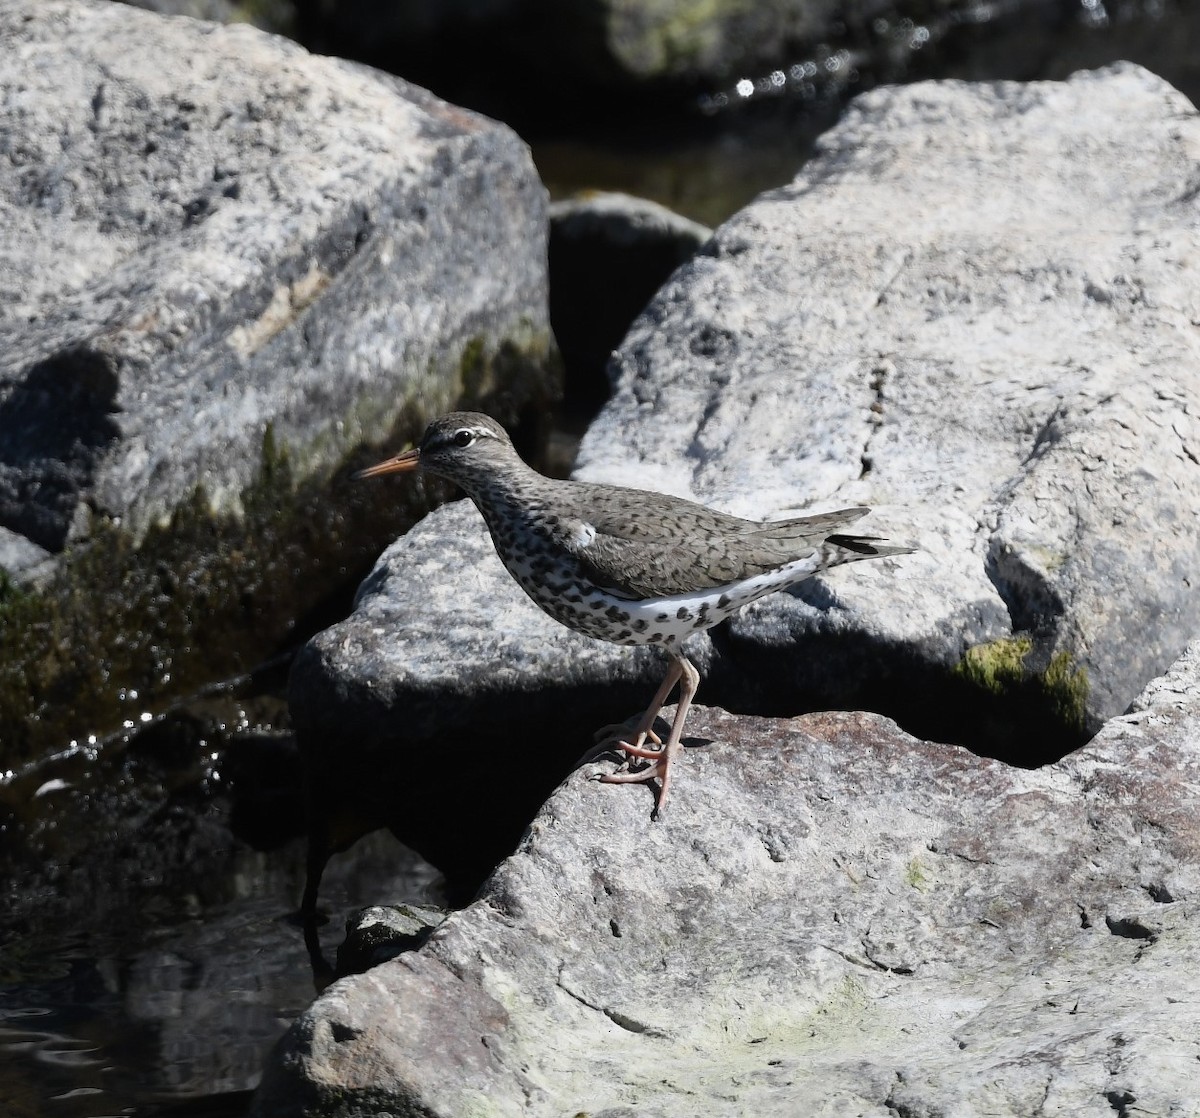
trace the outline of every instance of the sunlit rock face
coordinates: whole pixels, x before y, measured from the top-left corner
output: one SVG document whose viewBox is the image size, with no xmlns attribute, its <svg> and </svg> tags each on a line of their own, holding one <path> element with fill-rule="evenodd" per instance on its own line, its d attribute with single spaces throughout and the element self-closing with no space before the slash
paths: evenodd
<svg viewBox="0 0 1200 1118">
<path fill-rule="evenodd" d="M 420 950 L 338 982 L 297 1021 L 269 1061 L 255 1116 L 396 1113 L 402 1101 L 423 1113 L 454 1118 L 479 1110 L 498 1115 L 749 1113 L 790 1118 L 801 1101 L 806 1113 L 1030 1115 L 1046 1097 L 1065 1113 L 1087 1113 L 1106 1098 L 1132 1098 L 1152 1113 L 1183 1112 L 1193 1096 L 1200 999 L 1200 935 L 1190 913 L 1200 893 L 1200 685 L 1195 648 L 1137 704 L 1071 757 L 1037 771 L 1014 768 L 958 748 L 917 741 L 880 716 L 839 711 L 779 721 L 696 709 L 668 817 L 652 822 L 648 789 L 606 786 L 589 779 L 611 761 L 577 770 L 540 811 L 516 853 L 497 869 L 474 904 L 449 918 Z"/>
<path fill-rule="evenodd" d="M 430 415 L 465 400 L 506 412 L 510 422 L 553 396 L 546 284 L 546 198 L 523 143 L 511 131 L 389 76 L 307 51 L 249 27 L 166 18 L 121 4 L 19 0 L 0 11 L 0 145 L 7 153 L 0 170 L 0 559 L 9 578 L 44 589 L 43 607 L 27 624 L 87 633 L 109 650 L 132 644 L 137 650 L 100 673 L 149 695 L 246 667 L 238 650 L 216 663 L 184 665 L 191 613 L 206 612 L 221 635 L 206 647 L 258 643 L 249 660 L 283 638 L 295 619 L 413 517 L 420 502 L 390 502 L 375 528 L 366 501 L 331 487 L 351 457 L 388 440 L 412 437 Z M 106 686 L 79 673 L 87 657 L 32 647 L 20 664 L 0 664 L 0 716 L 22 726 L 35 711 L 5 699 L 7 672 L 34 676 L 11 690 L 84 698 Z M 111 709 L 86 728 L 111 727 Z M 152 642 L 119 626 L 157 631 Z"/>
<path fill-rule="evenodd" d="M 721 1113 L 925 1113 L 1014 1115 L 1132 1103 L 1163 1114 L 1189 1106 L 1198 943 L 1186 914 L 1197 890 L 1195 656 L 1173 663 L 1199 628 L 1197 434 L 1200 225 L 1193 199 L 1200 118 L 1183 96 L 1142 69 L 1122 66 L 1059 83 L 970 85 L 951 82 L 878 90 L 859 99 L 794 182 L 737 213 L 663 288 L 628 334 L 611 367 L 615 395 L 584 438 L 576 476 L 694 497 L 748 517 L 869 504 L 869 527 L 919 552 L 827 573 L 759 603 L 690 647 L 702 667 L 701 701 L 759 713 L 859 708 L 783 721 L 698 713 L 664 822 L 652 823 L 650 789 L 596 785 L 590 765 L 568 777 L 478 897 L 417 952 L 336 985 L 298 1022 L 267 1071 L 258 1114 L 395 1112 L 532 1114 Z M 307 645 L 293 674 L 293 713 L 328 811 L 411 827 L 439 865 L 521 830 L 529 802 L 570 771 L 597 725 L 637 710 L 629 683 L 649 665 L 553 624 L 506 577 L 472 508 L 438 512 L 384 554 L 351 616 Z"/>
</svg>

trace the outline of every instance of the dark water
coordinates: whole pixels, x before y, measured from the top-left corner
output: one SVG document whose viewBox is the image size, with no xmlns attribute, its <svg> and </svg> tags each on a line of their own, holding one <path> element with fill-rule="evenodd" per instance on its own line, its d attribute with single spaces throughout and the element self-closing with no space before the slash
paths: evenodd
<svg viewBox="0 0 1200 1118">
<path fill-rule="evenodd" d="M 112 1115 L 223 1118 L 244 1114 L 268 1050 L 315 995 L 314 975 L 302 933 L 292 918 L 303 888 L 305 856 L 299 762 L 275 672 L 220 688 L 159 718 L 140 720 L 106 742 L 85 741 L 0 784 L 0 881 L 5 882 L 5 905 L 0 911 L 0 1114 L 5 1118 L 100 1118 Z M 322 885 L 322 907 L 331 917 L 320 933 L 323 953 L 332 958 L 350 912 L 370 904 L 442 900 L 438 872 L 383 831 L 370 836 L 329 865 Z"/>
<path fill-rule="evenodd" d="M 813 144 L 855 94 L 882 84 L 931 78 L 981 81 L 1062 79 L 1079 70 L 1098 68 L 1120 60 L 1133 61 L 1160 75 L 1195 102 L 1200 102 L 1200 5 L 1191 0 L 947 0 L 943 3 L 908 3 L 843 33 L 820 47 L 787 60 L 771 71 L 739 75 L 719 89 L 696 94 L 688 111 L 665 118 L 651 107 L 584 139 L 560 126 L 513 122 L 531 143 L 538 168 L 552 195 L 565 196 L 584 189 L 614 189 L 650 198 L 706 224 L 716 225 L 763 191 L 790 181 L 812 152 Z M 486 97 L 477 107 L 488 110 Z"/>
<path fill-rule="evenodd" d="M 295 768 L 279 678 L 256 696 L 253 712 L 235 692 L 198 702 L 107 743 L 67 742 L 79 729 L 64 725 L 64 754 L 32 771 L 0 777 L 0 1114 L 8 1118 L 105 1118 L 116 1115 L 227 1118 L 244 1114 L 266 1052 L 315 993 L 301 932 L 287 918 L 298 902 L 304 878 Z M 1200 95 L 1200 6 L 1177 0 L 1002 1 L 931 6 L 930 19 L 881 18 L 769 73 L 744 75 L 724 88 L 698 94 L 687 107 L 654 105 L 578 135 L 558 121 L 514 121 L 531 142 L 542 177 L 557 195 L 583 188 L 621 189 L 651 198 L 714 225 L 763 190 L 790 180 L 850 96 L 881 81 L 943 76 L 983 80 L 1053 78 L 1127 57 L 1163 75 L 1195 101 Z M 386 835 L 375 835 L 330 864 L 321 897 L 332 918 L 322 937 L 332 953 L 348 911 L 368 904 L 437 899 L 436 871 Z M 495 106 L 460 97 L 451 83 L 437 91 L 488 112 Z"/>
<path fill-rule="evenodd" d="M 313 977 L 300 931 L 288 918 L 303 885 L 303 843 L 296 839 L 282 849 L 263 854 L 243 847 L 231 851 L 218 883 L 222 899 L 214 901 L 178 882 L 132 901 L 120 919 L 91 920 L 86 912 L 58 925 L 40 926 L 35 917 L 23 934 L 9 930 L 0 967 L 0 1113 L 7 1117 L 99 1118 L 112 1115 L 172 1115 L 217 1118 L 244 1114 L 269 1049 L 314 996 Z M 335 914 L 325 936 L 335 946 L 344 914 L 366 904 L 437 898 L 434 870 L 381 831 L 331 866 L 322 889 L 323 906 Z"/>
</svg>

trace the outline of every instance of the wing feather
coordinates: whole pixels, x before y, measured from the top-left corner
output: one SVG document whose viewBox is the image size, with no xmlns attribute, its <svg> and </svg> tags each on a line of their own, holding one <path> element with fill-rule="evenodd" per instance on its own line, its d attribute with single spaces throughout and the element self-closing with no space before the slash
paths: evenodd
<svg viewBox="0 0 1200 1118">
<path fill-rule="evenodd" d="M 560 527 L 560 542 L 570 551 L 588 577 L 614 594 L 631 600 L 688 593 L 722 586 L 778 568 L 813 552 L 830 535 L 866 514 L 867 508 L 855 508 L 773 522 L 752 522 L 672 496 L 605 487 L 590 487 L 584 520 L 564 521 Z M 595 532 L 582 530 L 585 522 Z"/>
</svg>

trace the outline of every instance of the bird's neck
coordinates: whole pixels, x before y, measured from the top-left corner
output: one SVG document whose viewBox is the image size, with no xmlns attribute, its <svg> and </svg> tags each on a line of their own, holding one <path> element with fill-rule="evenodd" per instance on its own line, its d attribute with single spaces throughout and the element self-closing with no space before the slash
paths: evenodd
<svg viewBox="0 0 1200 1118">
<path fill-rule="evenodd" d="M 535 513 L 543 507 L 548 490 L 554 483 L 525 464 L 514 456 L 514 461 L 502 470 L 491 473 L 486 477 L 477 479 L 463 486 L 491 527 L 498 521 L 512 522 L 526 518 L 530 513 Z"/>
<path fill-rule="evenodd" d="M 513 529 L 525 531 L 535 530 L 544 515 L 547 504 L 551 503 L 549 490 L 557 484 L 518 460 L 514 467 L 498 471 L 467 488 L 467 493 L 482 514 L 493 537 Z"/>
</svg>

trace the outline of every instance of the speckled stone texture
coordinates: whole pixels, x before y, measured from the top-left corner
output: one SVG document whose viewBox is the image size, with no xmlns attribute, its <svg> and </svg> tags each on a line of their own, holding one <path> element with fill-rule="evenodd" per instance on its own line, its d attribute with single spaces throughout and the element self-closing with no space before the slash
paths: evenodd
<svg viewBox="0 0 1200 1118">
<path fill-rule="evenodd" d="M 329 473 L 363 444 L 384 440 L 409 406 L 422 418 L 447 409 L 463 392 L 464 354 L 490 355 L 507 343 L 544 356 L 549 344 L 546 280 L 546 197 L 524 144 L 511 131 L 387 75 L 307 51 L 244 25 L 223 27 L 94 0 L 11 0 L 0 7 L 0 322 L 0 558 L 14 574 L 89 537 L 95 521 L 111 518 L 136 536 L 165 519 L 201 485 L 213 508 L 236 511 L 242 489 L 262 470 L 264 434 L 287 451 L 297 480 Z"/>
<path fill-rule="evenodd" d="M 421 950 L 336 984 L 295 1024 L 272 1059 L 255 1107 L 255 1117 L 408 1113 L 454 1118 L 476 1115 L 642 1114 L 686 1118 L 699 1114 L 954 1115 L 958 1118 L 1104 1113 L 1112 1100 L 1126 1099 L 1148 1114 L 1192 1114 L 1200 1034 L 1200 657 L 1195 649 L 1127 715 L 1109 722 L 1090 745 L 1057 764 L 1031 772 L 911 738 L 876 714 L 833 713 L 770 721 L 695 709 L 679 779 L 685 787 L 664 822 L 650 822 L 648 789 L 601 787 L 580 769 L 549 800 L 518 850 L 489 880 L 475 904 L 448 919 Z"/>
</svg>

